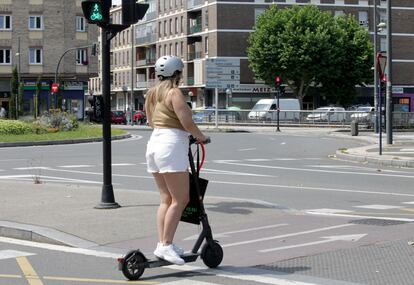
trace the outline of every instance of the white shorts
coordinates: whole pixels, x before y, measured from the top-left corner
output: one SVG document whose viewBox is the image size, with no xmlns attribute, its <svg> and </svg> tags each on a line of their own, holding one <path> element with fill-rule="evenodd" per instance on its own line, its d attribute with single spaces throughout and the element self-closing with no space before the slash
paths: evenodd
<svg viewBox="0 0 414 285">
<path fill-rule="evenodd" d="M 188 171 L 189 164 L 188 157 L 189 138 L 188 140 L 189 133 L 179 129 L 171 128 L 157 128 L 153 130 L 150 139 L 147 144 L 146 156 L 147 166 L 147 171 L 150 173 L 184 172 Z"/>
</svg>

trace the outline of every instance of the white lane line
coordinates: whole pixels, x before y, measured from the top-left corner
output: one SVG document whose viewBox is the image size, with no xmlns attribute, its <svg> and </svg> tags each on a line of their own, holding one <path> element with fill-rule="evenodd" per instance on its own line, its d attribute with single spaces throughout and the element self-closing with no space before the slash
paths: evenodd
<svg viewBox="0 0 414 285">
<path fill-rule="evenodd" d="M 248 151 L 255 150 L 258 148 L 247 148 L 243 149 L 238 149 L 238 151 Z"/>
<path fill-rule="evenodd" d="M 271 161 L 271 159 L 244 159 L 244 161 L 257 162 L 262 162 Z"/>
<path fill-rule="evenodd" d="M 248 176 L 267 177 L 276 177 L 278 176 L 260 174 L 248 173 L 244 172 L 226 171 L 213 169 L 203 168 L 203 174 L 207 174 L 207 173 L 211 174 L 215 174 L 232 175 Z"/>
<path fill-rule="evenodd" d="M 377 210 L 384 210 L 395 209 L 402 208 L 401 206 L 387 205 L 371 204 L 373 205 L 366 205 L 354 206 L 352 207 L 357 208 L 372 209 Z"/>
<path fill-rule="evenodd" d="M 45 170 L 49 168 L 47 167 L 21 167 L 17 168 L 13 168 L 13 170 Z"/>
<path fill-rule="evenodd" d="M 36 254 L 33 253 L 25 252 L 21 251 L 9 250 L 0 250 L 0 260 L 15 258 L 20 257 L 27 256 L 31 256 Z"/>
<path fill-rule="evenodd" d="M 287 226 L 289 224 L 274 224 L 276 225 L 271 225 L 259 227 L 245 229 L 241 230 L 225 232 L 221 233 L 214 233 L 214 238 L 225 238 L 229 237 L 233 234 L 242 233 L 261 230 L 274 228 L 283 226 Z M 182 240 L 185 241 L 191 240 L 195 240 L 197 239 L 199 235 L 193 235 Z"/>
<path fill-rule="evenodd" d="M 406 148 L 402 148 L 401 151 L 406 152 L 414 152 L 414 149 Z"/>
<path fill-rule="evenodd" d="M 137 164 L 127 163 L 119 163 L 115 164 L 112 164 L 112 166 L 134 166 Z"/>
<path fill-rule="evenodd" d="M 305 210 L 308 211 L 323 213 L 352 213 L 353 211 L 337 209 L 323 208 L 319 209 L 315 209 Z"/>
<path fill-rule="evenodd" d="M 0 242 L 11 244 L 31 247 L 63 252 L 79 254 L 92 256 L 108 258 L 116 258 L 120 257 L 120 254 L 113 253 L 101 251 L 87 249 L 77 248 L 66 246 L 57 245 L 42 243 L 35 242 L 31 241 L 21 240 L 3 237 L 0 237 Z"/>
<path fill-rule="evenodd" d="M 242 245 L 247 244 L 261 242 L 266 241 L 283 238 L 301 235 L 313 233 L 335 229 L 353 226 L 355 224 L 342 224 L 340 225 L 332 226 L 313 229 L 311 230 L 304 231 L 281 235 L 262 238 L 232 243 L 222 245 L 223 248 Z"/>
<path fill-rule="evenodd" d="M 413 205 L 414 203 L 414 201 L 410 201 L 412 202 L 403 202 L 401 203 L 406 204 Z"/>
<path fill-rule="evenodd" d="M 272 271 L 249 267 L 230 267 L 222 266 L 218 269 L 211 270 L 186 264 L 182 266 L 173 265 L 168 267 L 168 268 L 179 271 L 193 271 L 206 274 L 211 273 L 218 277 L 222 277 L 235 280 L 249 281 L 257 283 L 277 285 L 320 285 L 324 284 L 335 285 L 363 285 L 360 284 L 343 281 L 322 278 L 297 274 L 289 274 L 282 272 Z"/>
<path fill-rule="evenodd" d="M 185 279 L 183 280 L 175 281 L 164 283 L 161 284 L 170 285 L 218 285 L 217 283 L 213 283 L 205 282 L 200 281 L 191 279 Z"/>
<path fill-rule="evenodd" d="M 310 211 L 306 211 L 305 213 L 307 214 L 316 215 L 326 216 L 341 217 L 351 218 L 356 219 L 354 218 L 369 219 L 377 219 L 381 220 L 398 221 L 410 222 L 414 222 L 414 219 L 402 218 L 387 217 L 379 216 L 368 216 L 355 214 L 350 214 L 330 213 L 322 213 Z"/>
<path fill-rule="evenodd" d="M 59 166 L 57 167 L 66 168 L 86 168 L 93 167 L 93 165 L 65 165 L 63 166 Z"/>
<path fill-rule="evenodd" d="M 311 246 L 325 243 L 342 241 L 355 242 L 366 236 L 368 234 L 356 234 L 352 235 L 342 235 L 332 236 L 320 237 L 325 240 L 305 243 L 279 247 L 260 250 L 258 250 L 258 252 L 265 253 L 283 250 L 301 247 Z"/>
<path fill-rule="evenodd" d="M 50 176 L 36 175 L 29 175 L 25 174 L 27 175 L 14 175 L 0 176 L 0 180 L 15 180 L 34 181 L 32 180 L 37 179 L 41 182 L 49 182 L 68 183 L 75 183 L 96 184 L 102 184 L 102 181 L 95 181 L 87 180 L 75 179 L 59 177 Z"/>
<path fill-rule="evenodd" d="M 272 169 L 290 170 L 295 171 L 313 172 L 324 173 L 346 174 L 357 175 L 379 176 L 384 177 L 392 177 L 407 178 L 414 179 L 414 175 L 402 175 L 378 173 L 359 172 L 341 171 L 330 170 L 312 169 L 301 168 L 291 167 L 271 166 L 252 164 L 240 163 L 232 162 L 221 160 L 215 160 L 212 162 L 231 165 L 235 165 L 249 167 L 265 168 Z"/>
<path fill-rule="evenodd" d="M 222 181 L 218 181 L 210 180 L 209 183 L 226 184 L 257 187 L 282 188 L 291 189 L 306 190 L 317 191 L 340 192 L 358 193 L 362 194 L 377 195 L 386 195 L 397 196 L 414 197 L 414 194 L 409 194 L 389 192 L 368 191 L 347 189 L 329 188 L 316 187 L 300 186 L 280 185 L 274 184 L 250 183 L 239 182 L 231 181 L 233 182 Z"/>
</svg>

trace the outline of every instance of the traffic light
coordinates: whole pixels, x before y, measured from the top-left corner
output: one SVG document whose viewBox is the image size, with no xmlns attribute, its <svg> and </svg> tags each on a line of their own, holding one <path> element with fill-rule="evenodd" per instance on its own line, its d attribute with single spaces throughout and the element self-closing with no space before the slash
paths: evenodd
<svg viewBox="0 0 414 285">
<path fill-rule="evenodd" d="M 281 77 L 280 76 L 276 76 L 275 79 L 275 86 L 278 87 L 281 85 Z"/>
<path fill-rule="evenodd" d="M 137 0 L 122 0 L 122 24 L 128 26 L 129 26 L 136 23 L 144 17 L 149 7 L 149 4 L 143 3 L 137 3 L 136 4 Z"/>
<path fill-rule="evenodd" d="M 96 24 L 99 26 L 104 26 L 109 23 L 109 6 L 105 3 L 108 1 L 102 0 L 85 0 L 81 3 L 84 16 L 87 22 L 91 24 Z"/>
<path fill-rule="evenodd" d="M 90 103 L 91 107 L 87 110 L 87 114 L 89 117 L 91 121 L 95 121 L 99 122 L 102 120 L 103 114 L 104 103 L 103 102 L 103 98 L 102 96 L 90 95 L 92 96 L 88 96 L 88 102 Z"/>
</svg>

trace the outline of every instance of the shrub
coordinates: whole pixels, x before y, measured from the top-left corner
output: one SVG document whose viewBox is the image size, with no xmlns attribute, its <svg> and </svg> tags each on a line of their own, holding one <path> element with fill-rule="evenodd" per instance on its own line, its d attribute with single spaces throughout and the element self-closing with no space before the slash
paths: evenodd
<svg viewBox="0 0 414 285">
<path fill-rule="evenodd" d="M 79 125 L 76 117 L 65 112 L 61 112 L 61 111 L 57 109 L 55 110 L 50 110 L 49 112 L 45 112 L 40 118 L 33 123 L 34 127 L 38 132 L 36 133 L 42 133 L 43 131 L 48 132 L 67 131 L 71 131 L 77 129 Z"/>
<path fill-rule="evenodd" d="M 32 129 L 30 125 L 24 122 L 15 120 L 0 120 L 0 134 L 9 135 L 19 135 L 32 133 Z"/>
</svg>

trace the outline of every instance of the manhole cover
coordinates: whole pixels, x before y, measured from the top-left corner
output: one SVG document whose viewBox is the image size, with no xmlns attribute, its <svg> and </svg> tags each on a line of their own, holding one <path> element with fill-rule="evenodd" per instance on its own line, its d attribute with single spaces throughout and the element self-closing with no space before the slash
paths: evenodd
<svg viewBox="0 0 414 285">
<path fill-rule="evenodd" d="M 381 226 L 385 226 L 398 225 L 408 223 L 407 221 L 394 220 L 376 219 L 371 218 L 369 219 L 362 219 L 350 221 L 349 223 L 358 224 L 370 225 Z"/>
</svg>

